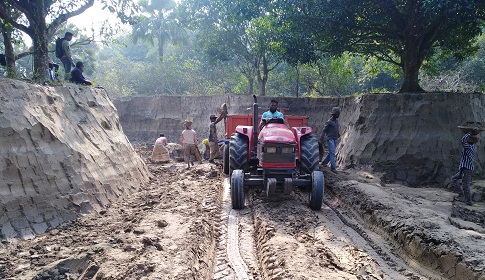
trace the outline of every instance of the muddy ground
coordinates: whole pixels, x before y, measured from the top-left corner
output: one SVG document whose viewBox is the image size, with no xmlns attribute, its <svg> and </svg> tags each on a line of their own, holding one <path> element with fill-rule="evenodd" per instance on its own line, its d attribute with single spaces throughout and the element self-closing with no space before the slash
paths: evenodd
<svg viewBox="0 0 485 280">
<path fill-rule="evenodd" d="M 107 209 L 97 213 L 90 213 L 75 221 L 28 240 L 8 240 L 0 244 L 0 279 L 485 279 L 485 232 L 483 218 L 484 206 L 481 201 L 470 207 L 454 199 L 454 194 L 444 189 L 426 188 L 417 189 L 383 182 L 378 174 L 372 174 L 359 170 L 341 170 L 337 175 L 323 168 L 326 176 L 325 204 L 321 211 L 312 211 L 306 205 L 306 193 L 297 189 L 290 196 L 268 199 L 258 192 L 251 193 L 245 210 L 236 211 L 238 239 L 237 243 L 244 264 L 240 263 L 244 276 L 238 273 L 237 263 L 229 261 L 232 250 L 226 244 L 230 243 L 228 221 L 231 216 L 224 185 L 227 180 L 221 172 L 221 165 L 203 163 L 187 169 L 184 163 L 173 161 L 165 164 L 148 164 L 152 176 L 149 183 L 128 197 L 121 197 Z"/>
</svg>

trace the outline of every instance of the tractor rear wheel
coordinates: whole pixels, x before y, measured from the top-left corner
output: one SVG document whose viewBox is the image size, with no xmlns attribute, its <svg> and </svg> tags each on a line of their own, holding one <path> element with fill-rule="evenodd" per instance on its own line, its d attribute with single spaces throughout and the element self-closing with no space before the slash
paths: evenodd
<svg viewBox="0 0 485 280">
<path fill-rule="evenodd" d="M 247 170 L 248 154 L 248 138 L 242 134 L 236 133 L 231 136 L 229 147 L 229 172 L 239 169 L 245 171 Z"/>
<path fill-rule="evenodd" d="M 313 134 L 304 135 L 301 139 L 300 146 L 301 161 L 300 162 L 300 172 L 303 174 L 310 174 L 314 171 L 319 169 L 319 150 L 317 137 Z"/>
<path fill-rule="evenodd" d="M 227 144 L 224 144 L 223 164 L 223 172 L 225 175 L 229 175 L 230 174 L 229 165 L 229 143 L 225 143 Z"/>
<path fill-rule="evenodd" d="M 244 174 L 243 170 L 239 169 L 232 171 L 232 174 L 230 182 L 231 192 L 231 196 L 232 208 L 235 209 L 243 209 L 244 207 L 245 202 L 244 183 Z"/>
<path fill-rule="evenodd" d="M 324 188 L 324 176 L 322 171 L 313 171 L 312 173 L 311 186 L 311 190 L 309 194 L 309 207 L 314 210 L 320 210 L 323 202 Z"/>
</svg>

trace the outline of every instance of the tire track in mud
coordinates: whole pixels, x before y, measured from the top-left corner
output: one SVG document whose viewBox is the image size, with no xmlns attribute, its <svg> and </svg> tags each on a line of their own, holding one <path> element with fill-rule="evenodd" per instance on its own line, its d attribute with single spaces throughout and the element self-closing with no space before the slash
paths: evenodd
<svg viewBox="0 0 485 280">
<path fill-rule="evenodd" d="M 387 248 L 380 246 L 359 226 L 353 226 L 336 210 L 324 205 L 321 211 L 312 211 L 307 205 L 307 194 L 296 190 L 291 196 L 270 198 L 262 196 L 255 197 L 255 202 L 252 206 L 255 225 L 255 234 L 258 259 L 263 279 L 414 279 L 425 279 L 403 266 L 397 259 Z"/>
<path fill-rule="evenodd" d="M 259 270 L 255 256 L 253 236 L 252 217 L 249 209 L 239 210 L 233 210 L 230 198 L 230 189 L 229 178 L 224 178 L 224 190 L 222 206 L 222 210 L 220 216 L 220 233 L 216 250 L 215 259 L 214 274 L 213 279 L 260 279 L 259 274 Z"/>
<path fill-rule="evenodd" d="M 246 207 L 242 210 L 231 210 L 229 179 L 225 178 L 225 187 L 221 217 L 221 232 L 218 244 L 213 279 L 408 279 L 412 280 L 425 279 L 404 264 L 405 263 L 392 253 L 392 248 L 374 233 L 366 230 L 331 204 L 331 197 L 327 197 L 321 211 L 313 211 L 308 206 L 308 193 L 297 189 L 288 196 L 281 195 L 269 198 L 262 192 L 251 189 L 247 196 Z"/>
</svg>

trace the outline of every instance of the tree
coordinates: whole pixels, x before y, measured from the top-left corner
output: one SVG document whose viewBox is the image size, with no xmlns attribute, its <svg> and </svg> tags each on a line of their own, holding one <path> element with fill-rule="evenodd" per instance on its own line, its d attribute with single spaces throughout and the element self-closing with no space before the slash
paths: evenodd
<svg viewBox="0 0 485 280">
<path fill-rule="evenodd" d="M 422 92 L 419 82 L 419 71 L 424 61 L 432 57 L 438 48 L 442 54 L 462 59 L 474 53 L 477 49 L 473 43 L 476 37 L 481 34 L 485 12 L 485 2 L 481 0 L 376 0 L 330 0 L 324 1 L 297 0 L 285 1 L 280 8 L 280 24 L 287 32 L 283 38 L 285 57 L 290 60 L 302 62 L 315 61 L 324 53 L 338 55 L 346 51 L 374 57 L 399 66 L 403 73 L 403 81 L 399 92 Z"/>
<path fill-rule="evenodd" d="M 165 45 L 169 42 L 176 43 L 183 43 L 185 40 L 185 31 L 174 17 L 172 12 L 176 5 L 176 3 L 172 0 L 161 0 L 148 2 L 148 0 L 144 0 L 139 2 L 142 10 L 145 14 L 140 15 L 137 21 L 132 27 L 132 34 L 135 44 L 139 39 L 149 42 L 153 45 L 155 41 L 157 42 L 159 59 L 163 63 L 164 49 Z"/>
<path fill-rule="evenodd" d="M 31 1 L 19 0 L 0 0 L 0 19 L 27 34 L 32 39 L 33 45 L 34 63 L 34 78 L 43 80 L 47 75 L 47 65 L 48 43 L 60 25 L 72 17 L 80 14 L 90 7 L 94 4 L 94 0 L 62 1 L 55 1 L 35 0 Z M 23 16 L 16 18 L 12 17 L 8 12 L 11 7 Z M 52 17 L 54 19 L 47 23 L 47 19 Z"/>
<path fill-rule="evenodd" d="M 12 24 L 6 22 L 0 18 L 0 30 L 2 34 L 3 42 L 5 51 L 7 76 L 11 78 L 16 78 L 16 68 L 15 64 L 16 60 L 20 59 L 31 54 L 30 50 L 16 55 L 14 48 L 14 44 L 21 45 L 22 41 L 20 32 L 13 27 Z M 6 5 L 8 12 L 12 18 L 18 20 L 19 18 L 19 13 L 14 10 L 10 5 Z"/>
<path fill-rule="evenodd" d="M 273 55 L 274 48 L 277 44 L 274 40 L 274 18 L 271 13 L 274 1 L 262 0 L 246 0 L 242 1 L 222 0 L 205 0 L 197 1 L 185 0 L 180 5 L 181 13 L 185 22 L 188 26 L 198 30 L 198 37 L 202 51 L 213 61 L 239 61 L 240 71 L 248 80 L 248 93 L 252 95 L 254 80 L 258 81 L 259 95 L 265 95 L 268 73 L 276 67 L 280 61 L 279 57 Z"/>
<path fill-rule="evenodd" d="M 0 0 L 0 17 L 6 25 L 8 24 L 28 35 L 32 39 L 33 45 L 33 57 L 34 79 L 39 80 L 44 80 L 47 76 L 47 66 L 48 44 L 52 39 L 58 28 L 70 18 L 82 13 L 93 5 L 95 0 Z M 98 0 L 104 4 L 104 8 L 108 9 L 111 13 L 116 13 L 122 22 L 127 22 L 132 23 L 132 15 L 138 9 L 130 0 Z"/>
</svg>

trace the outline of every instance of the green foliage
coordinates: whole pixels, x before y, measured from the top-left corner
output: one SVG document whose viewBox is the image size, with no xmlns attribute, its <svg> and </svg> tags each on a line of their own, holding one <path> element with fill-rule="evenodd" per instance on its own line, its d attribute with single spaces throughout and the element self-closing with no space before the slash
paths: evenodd
<svg viewBox="0 0 485 280">
<path fill-rule="evenodd" d="M 472 56 L 463 61 L 460 68 L 466 74 L 465 79 L 466 82 L 476 85 L 478 90 L 485 93 L 485 36 L 483 35 L 478 38 L 477 46 L 479 47 L 479 50 L 475 56 Z"/>
<path fill-rule="evenodd" d="M 273 70 L 281 61 L 276 51 L 280 47 L 275 37 L 277 30 L 275 24 L 277 19 L 271 14 L 273 2 L 265 0 L 241 1 L 222 0 L 206 1 L 191 1 L 187 0 L 181 2 L 180 7 L 181 22 L 189 28 L 197 29 L 199 48 L 213 62 L 237 61 L 241 74 L 246 77 L 248 88 L 247 93 L 252 94 L 252 84 L 257 80 L 259 88 L 259 94 L 264 96 L 269 72 Z"/>
<path fill-rule="evenodd" d="M 423 62 L 433 56 L 438 49 L 444 54 L 461 60 L 475 51 L 474 38 L 481 33 L 485 11 L 483 0 L 458 0 L 454 1 L 432 0 L 423 1 L 413 0 L 400 0 L 396 1 L 380 0 L 330 0 L 324 1 L 296 0 L 283 2 L 281 9 L 281 26 L 288 32 L 282 35 L 286 60 L 293 62 L 306 62 L 318 60 L 322 53 L 340 54 L 346 51 L 374 57 L 401 67 L 404 75 L 401 91 L 420 90 L 418 83 L 418 72 Z"/>
<path fill-rule="evenodd" d="M 140 40 L 148 42 L 152 45 L 158 44 L 158 54 L 160 62 L 163 62 L 164 56 L 164 49 L 167 43 L 178 44 L 185 43 L 186 39 L 185 30 L 180 25 L 174 16 L 173 10 L 177 6 L 173 0 L 153 1 L 149 2 L 145 0 L 140 2 L 140 6 L 142 13 L 137 19 L 136 23 L 132 25 L 132 37 L 135 44 Z"/>
</svg>

